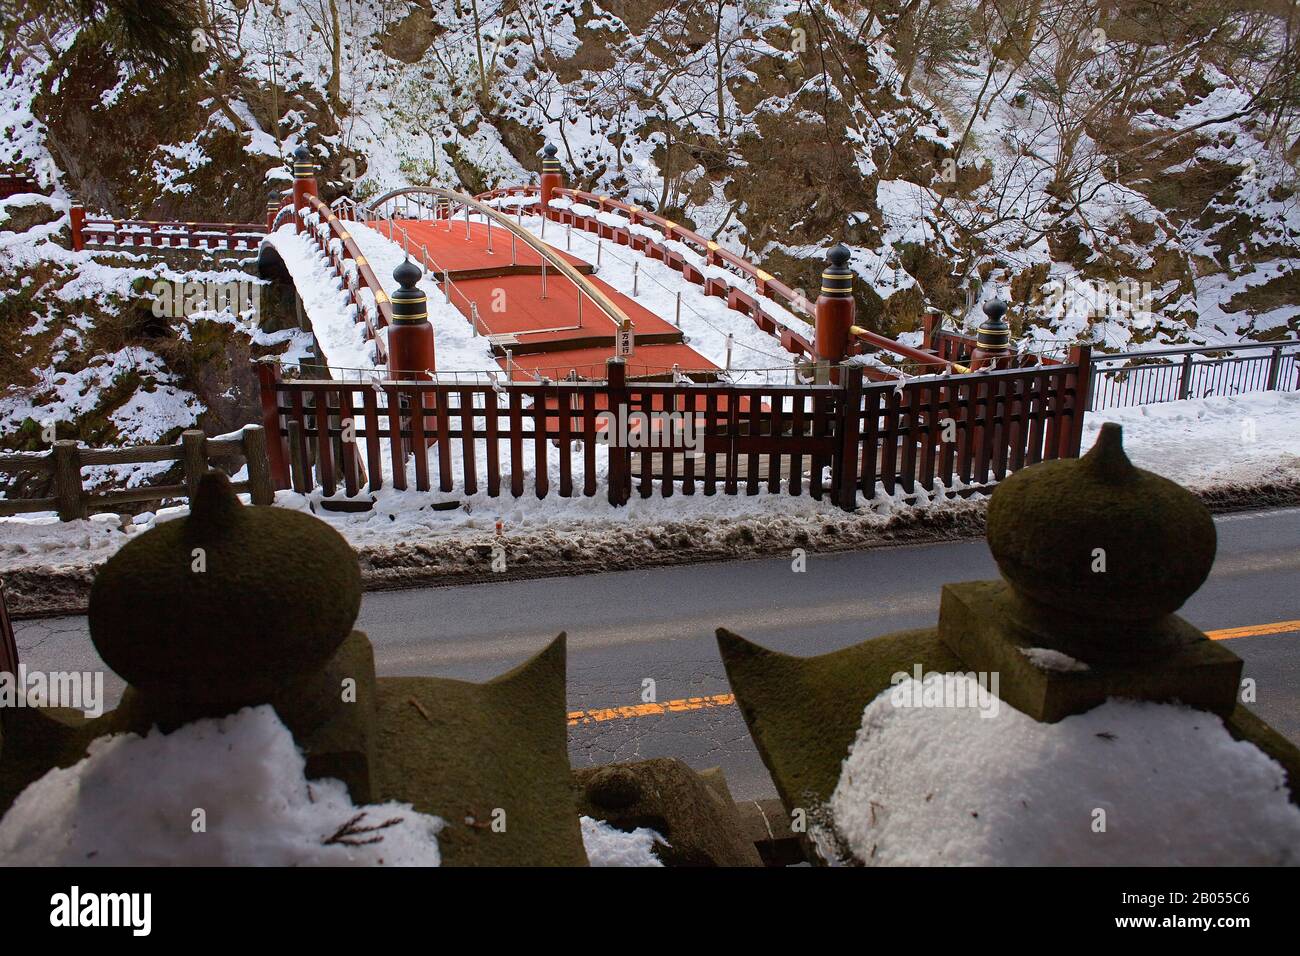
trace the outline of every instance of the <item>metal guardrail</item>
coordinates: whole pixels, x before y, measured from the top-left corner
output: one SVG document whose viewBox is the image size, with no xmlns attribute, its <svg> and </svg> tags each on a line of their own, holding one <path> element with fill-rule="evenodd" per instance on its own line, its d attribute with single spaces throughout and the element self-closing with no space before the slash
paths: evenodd
<svg viewBox="0 0 1300 956">
<path fill-rule="evenodd" d="M 1186 346 L 1121 353 L 1094 353 L 1091 357 L 1092 371 L 1087 410 L 1094 410 L 1262 391 L 1300 391 L 1300 338 L 1263 343 L 1239 343 L 1215 346 Z"/>
</svg>

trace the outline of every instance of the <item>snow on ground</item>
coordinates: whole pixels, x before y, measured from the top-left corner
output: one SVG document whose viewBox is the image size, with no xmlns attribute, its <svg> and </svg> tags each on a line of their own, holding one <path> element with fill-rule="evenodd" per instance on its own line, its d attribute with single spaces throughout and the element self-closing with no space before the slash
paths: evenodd
<svg viewBox="0 0 1300 956">
<path fill-rule="evenodd" d="M 453 462 L 453 492 L 417 492 L 413 459 L 406 463 L 408 491 L 394 490 L 384 443 L 385 481 L 370 512 L 342 513 L 323 511 L 319 489 L 306 496 L 290 491 L 277 492 L 276 506 L 311 511 L 342 533 L 355 548 L 429 544 L 468 538 L 492 539 L 499 524 L 509 551 L 511 534 L 620 532 L 652 536 L 668 524 L 694 523 L 725 530 L 746 523 L 782 522 L 815 530 L 827 521 L 848 517 L 829 500 L 785 494 L 731 495 L 719 494 L 662 497 L 658 481 L 651 498 L 641 499 L 634 481 L 633 496 L 626 506 L 612 509 L 605 498 L 606 448 L 597 447 L 597 495 L 562 498 L 557 494 L 558 449 L 548 447 L 551 490 L 544 500 L 533 493 L 533 455 L 525 455 L 525 495 L 514 499 L 504 478 L 502 495 L 490 498 L 483 478 L 475 495 L 464 495 L 459 455 Z M 1090 447 L 1103 421 L 1123 424 L 1125 449 L 1134 463 L 1198 490 L 1300 479 L 1300 429 L 1293 424 L 1300 413 L 1300 394 L 1268 392 L 1090 413 L 1085 420 L 1084 449 Z M 131 537 L 161 521 L 188 513 L 181 504 L 126 520 L 107 513 L 83 521 L 59 522 L 53 512 L 0 519 L 0 570 L 65 564 L 80 565 L 104 560 Z M 858 519 L 880 525 L 905 509 L 955 510 L 971 507 L 965 500 L 946 498 L 939 484 L 932 494 L 919 487 L 910 499 L 900 489 L 888 496 L 879 484 L 874 499 L 859 499 Z M 573 456 L 574 489 L 581 490 L 583 478 L 581 455 Z M 430 473 L 436 489 L 436 453 L 430 451 Z M 435 505 L 452 500 L 460 505 L 449 510 L 435 510 Z M 476 448 L 477 461 L 485 462 L 485 441 Z M 508 444 L 502 444 L 500 461 L 509 462 Z M 1255 441 L 1243 440 L 1254 428 Z"/>
<path fill-rule="evenodd" d="M 443 822 L 397 802 L 359 807 L 352 804 L 344 785 L 336 780 L 307 781 L 303 756 L 271 707 L 247 708 L 223 719 L 196 721 L 166 735 L 155 729 L 145 736 L 126 734 L 102 737 L 90 744 L 87 757 L 67 769 L 53 769 L 22 792 L 0 823 L 0 860 L 6 865 L 89 865 L 112 866 L 224 865 L 303 866 L 391 865 L 436 866 L 440 863 L 437 836 Z M 380 827 L 349 838 L 344 827 L 361 813 L 353 828 Z M 377 843 L 354 845 L 372 836 L 383 836 Z M 197 833 L 200 809 L 205 826 Z"/>
<path fill-rule="evenodd" d="M 1216 715 L 1179 706 L 1116 700 L 1053 724 L 1041 723 L 1005 705 L 992 716 L 977 707 L 895 706 L 895 691 L 907 699 L 921 689 L 909 678 L 869 703 L 829 806 L 837 829 L 857 858 L 872 865 L 1300 865 L 1300 809 L 1290 803 L 1284 769 L 1252 744 L 1234 740 Z M 921 684 L 956 699 L 975 700 L 981 688 L 969 674 L 930 674 Z"/>
<path fill-rule="evenodd" d="M 1294 480 L 1300 461 L 1300 392 L 1258 392 L 1244 394 L 1155 404 L 1087 413 L 1084 424 L 1083 449 L 1090 448 L 1103 422 L 1114 422 L 1123 426 L 1124 447 L 1133 463 L 1195 489 L 1231 483 L 1247 484 L 1289 470 Z"/>
<path fill-rule="evenodd" d="M 663 867 L 662 862 L 653 854 L 653 846 L 664 842 L 658 833 L 646 828 L 638 828 L 630 832 L 619 830 L 601 821 L 583 815 L 580 820 L 584 845 L 590 865 L 602 867 Z"/>
</svg>

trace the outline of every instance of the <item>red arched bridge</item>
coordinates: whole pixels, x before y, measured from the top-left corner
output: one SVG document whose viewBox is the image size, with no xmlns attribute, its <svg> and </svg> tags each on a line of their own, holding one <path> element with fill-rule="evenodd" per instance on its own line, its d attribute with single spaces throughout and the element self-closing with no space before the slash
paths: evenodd
<svg viewBox="0 0 1300 956">
<path fill-rule="evenodd" d="M 439 187 L 406 187 L 363 203 L 345 197 L 328 206 L 317 195 L 315 162 L 304 147 L 295 154 L 292 201 L 269 206 L 265 230 L 310 244 L 332 272 L 348 308 L 337 320 L 361 325 L 378 361 L 367 376 L 336 368 L 310 380 L 273 362 L 258 363 L 271 473 L 277 487 L 345 496 L 365 508 L 370 493 L 386 486 L 461 495 L 607 496 L 614 505 L 638 496 L 781 493 L 828 498 L 849 511 L 876 494 L 965 493 L 986 489 L 1013 470 L 1044 459 L 1078 455 L 1093 362 L 1086 344 L 1073 347 L 1063 359 L 1016 352 L 1001 303 L 991 303 L 977 337 L 956 334 L 927 319 L 921 345 L 909 346 L 856 325 L 849 251 L 837 246 L 829 255 L 816 301 L 689 228 L 632 204 L 564 186 L 560 165 L 548 146 L 540 182 L 470 196 Z M 722 362 L 703 353 L 681 332 L 682 291 L 692 285 L 749 319 L 786 363 L 789 381 L 748 383 L 732 367 L 730 335 Z M 236 249 L 256 227 L 90 221 L 74 208 L 73 245 L 90 248 L 92 232 L 141 246 L 222 240 Z M 438 340 L 468 331 L 482 338 L 481 354 L 497 368 L 478 374 L 438 365 Z M 681 275 L 674 307 L 660 294 L 653 309 L 638 298 L 641 262 L 652 259 Z M 631 263 L 631 287 L 617 288 L 599 275 L 603 257 Z M 403 264 L 395 270 L 376 267 L 379 252 Z M 584 239 L 586 256 L 572 253 L 575 233 Z"/>
</svg>

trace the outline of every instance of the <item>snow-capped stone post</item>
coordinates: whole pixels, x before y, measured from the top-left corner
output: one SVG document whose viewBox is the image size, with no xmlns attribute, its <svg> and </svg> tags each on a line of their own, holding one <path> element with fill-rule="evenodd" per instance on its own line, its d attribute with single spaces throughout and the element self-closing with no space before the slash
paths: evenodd
<svg viewBox="0 0 1300 956">
<path fill-rule="evenodd" d="M 844 360 L 848 353 L 851 328 L 854 324 L 855 306 L 853 295 L 853 273 L 848 264 L 851 255 L 849 249 L 841 243 L 833 247 L 828 254 L 826 267 L 822 274 L 821 293 L 815 304 L 815 338 L 818 361 L 826 366 L 832 366 Z M 832 372 L 832 378 L 838 382 L 838 372 Z"/>
<path fill-rule="evenodd" d="M 393 321 L 388 330 L 388 374 L 391 379 L 430 380 L 432 371 L 436 369 L 434 332 L 428 317 L 427 296 L 417 285 L 422 276 L 420 268 L 406 258 L 394 271 L 393 276 L 400 287 L 391 296 Z"/>
<path fill-rule="evenodd" d="M 542 169 L 540 180 L 540 202 L 544 216 L 550 216 L 550 202 L 556 190 L 563 188 L 563 170 L 557 155 L 557 149 L 553 144 L 547 143 L 543 150 Z"/>
<path fill-rule="evenodd" d="M 889 634 L 814 658 L 797 658 L 766 649 L 722 628 L 717 637 L 729 684 L 786 809 L 793 817 L 813 806 L 831 808 L 810 859 L 854 858 L 861 863 L 981 860 L 986 847 L 1022 864 L 1081 863 L 1112 853 L 1118 862 L 1172 865 L 1199 858 L 1225 864 L 1282 859 L 1287 851 L 1279 827 L 1250 848 L 1227 840 L 1204 856 L 1181 822 L 1159 816 L 1171 793 L 1160 762 L 1183 765 L 1189 779 L 1215 780 L 1203 790 L 1178 794 L 1183 813 L 1212 816 L 1222 811 L 1222 797 L 1242 784 L 1232 764 L 1248 744 L 1263 752 L 1242 759 L 1277 761 L 1260 788 L 1274 801 L 1300 802 L 1300 750 L 1244 707 L 1241 658 L 1175 613 L 1206 580 L 1215 559 L 1216 529 L 1208 509 L 1189 491 L 1128 461 L 1119 424 L 1106 423 L 1085 458 L 1048 460 L 1017 471 L 997 485 L 987 509 L 987 540 L 1003 579 L 944 585 L 937 627 Z M 862 776 L 862 767 L 913 766 L 919 758 L 911 790 L 884 792 Z M 1076 818 L 1084 841 L 1044 842 L 1040 834 Z M 1007 747 L 992 766 L 986 753 L 963 762 L 971 746 Z M 1079 795 L 1072 774 L 1094 773 L 1095 794 Z M 1121 747 L 1133 748 L 1125 758 L 1141 772 L 1114 778 Z M 1024 750 L 997 742 L 1022 730 L 1035 743 Z M 974 832 L 963 850 L 933 836 Z M 1146 839 L 1142 826 L 1162 831 L 1143 850 L 1133 851 L 1131 840 Z M 1087 842 L 1105 838 L 1105 806 L 1116 830 L 1099 850 Z M 960 800 L 936 791 L 932 778 L 963 790 Z M 1056 782 L 1025 800 L 1032 777 Z M 1280 812 L 1274 805 L 1256 815 L 1261 822 Z M 930 749 L 926 734 L 943 743 Z"/>
<path fill-rule="evenodd" d="M 84 247 L 84 235 L 85 213 L 84 207 L 79 204 L 73 204 L 70 209 L 70 221 L 71 243 L 73 251 L 82 251 Z"/>
<path fill-rule="evenodd" d="M 977 331 L 977 344 L 972 354 L 971 369 L 975 370 L 986 367 L 993 368 L 1006 368 L 1009 362 L 1011 331 L 1005 319 L 1008 306 L 1004 300 L 997 298 L 985 303 L 983 308 L 986 318 Z"/>
<path fill-rule="evenodd" d="M 295 214 L 296 232 L 302 232 L 304 228 L 300 212 L 307 206 L 306 196 L 319 197 L 316 179 L 317 164 L 313 160 L 310 152 L 305 144 L 294 151 L 293 174 L 293 199 Z"/>
</svg>

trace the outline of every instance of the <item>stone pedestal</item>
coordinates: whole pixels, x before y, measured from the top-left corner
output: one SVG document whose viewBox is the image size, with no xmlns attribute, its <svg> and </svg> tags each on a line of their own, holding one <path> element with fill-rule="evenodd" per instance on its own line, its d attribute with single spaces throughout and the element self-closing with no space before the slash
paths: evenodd
<svg viewBox="0 0 1300 956">
<path fill-rule="evenodd" d="M 1235 709 L 1242 668 L 1242 660 L 1224 646 L 1215 643 L 1183 619 L 1171 614 L 1171 631 L 1160 644 L 1158 662 L 1139 654 L 1124 660 L 1089 661 L 1062 651 L 1059 636 L 1045 634 L 1022 623 L 1013 594 L 1003 581 L 949 584 L 943 587 L 938 631 L 940 638 L 969 671 L 999 674 L 998 695 L 1003 701 L 1039 721 L 1056 722 L 1069 715 L 1087 711 L 1112 697 L 1181 703 L 1227 716 Z"/>
</svg>

